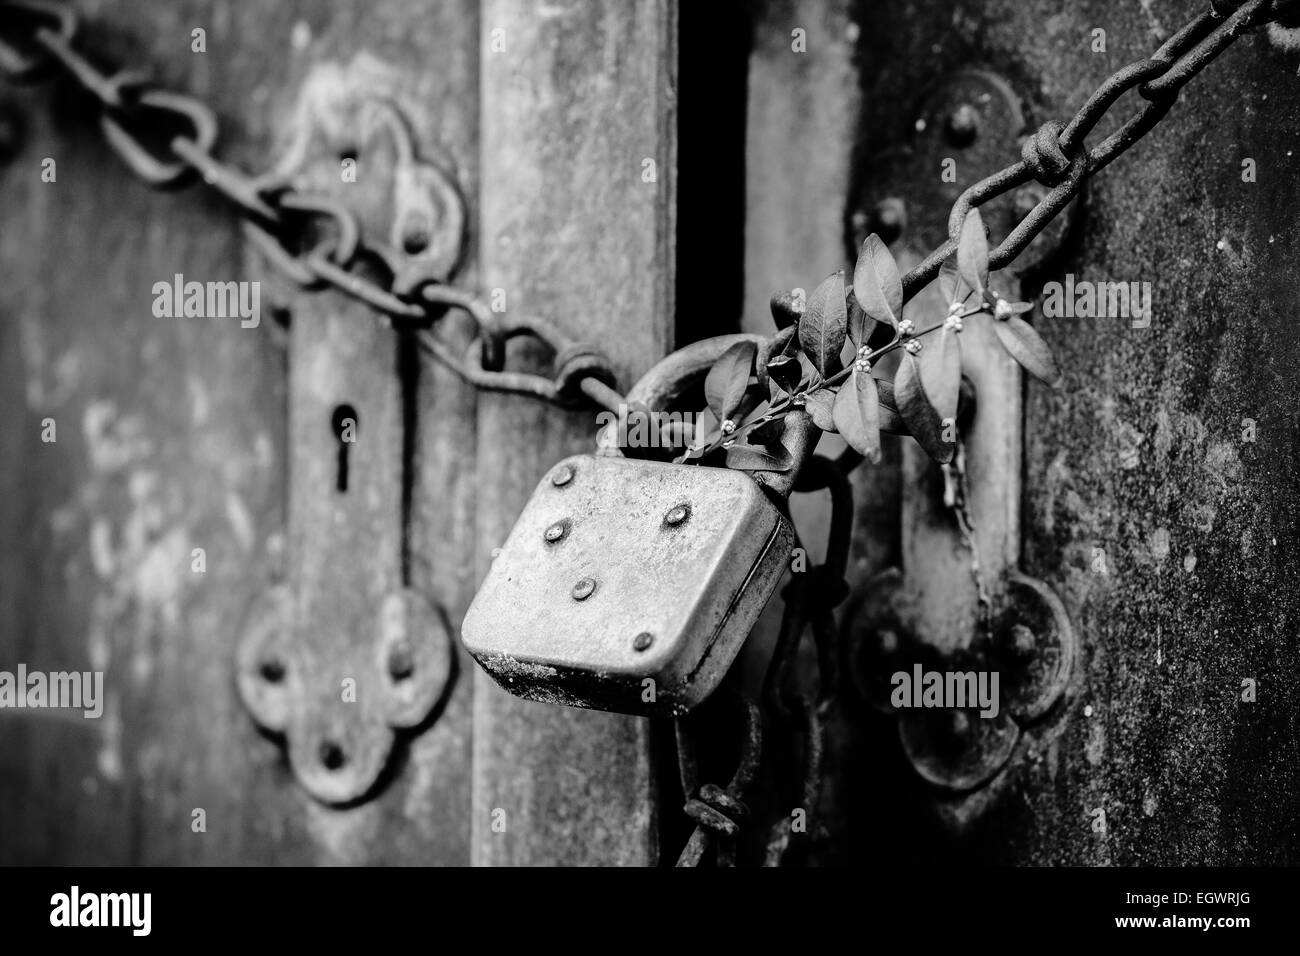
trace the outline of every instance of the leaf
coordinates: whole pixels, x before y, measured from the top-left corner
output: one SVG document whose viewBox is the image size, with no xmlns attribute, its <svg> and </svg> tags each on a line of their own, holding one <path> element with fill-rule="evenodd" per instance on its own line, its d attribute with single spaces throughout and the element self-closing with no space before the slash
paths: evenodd
<svg viewBox="0 0 1300 956">
<path fill-rule="evenodd" d="M 949 308 L 956 302 L 964 302 L 965 298 L 962 294 L 961 277 L 957 266 L 955 257 L 951 256 L 941 265 L 938 277 L 939 287 L 945 310 Z"/>
<path fill-rule="evenodd" d="M 695 435 L 705 434 L 713 432 L 720 432 L 720 423 L 710 410 L 705 409 L 696 414 L 695 419 Z"/>
<path fill-rule="evenodd" d="M 852 448 L 874 464 L 880 462 L 881 452 L 879 430 L 879 397 L 874 377 L 868 372 L 859 371 L 855 368 L 849 381 L 845 382 L 837 394 L 833 407 L 833 419 L 839 433 Z"/>
<path fill-rule="evenodd" d="M 796 301 L 791 291 L 782 291 L 774 294 L 770 301 L 770 308 L 775 323 L 779 331 L 794 325 L 799 321 L 801 312 L 796 306 Z"/>
<path fill-rule="evenodd" d="M 706 409 L 696 414 L 690 447 L 691 451 L 698 451 L 709 446 L 721 437 L 720 424 L 710 410 Z"/>
<path fill-rule="evenodd" d="M 900 414 L 897 407 L 893 383 L 883 380 L 876 380 L 875 384 L 879 395 L 879 427 L 881 432 L 903 435 L 909 434 L 907 427 Z"/>
<path fill-rule="evenodd" d="M 792 334 L 787 337 L 780 354 L 786 356 L 796 358 L 802 355 L 798 338 L 797 325 L 791 329 Z"/>
<path fill-rule="evenodd" d="M 810 296 L 805 312 L 799 321 L 799 339 L 803 350 L 819 373 L 824 377 L 832 376 L 838 370 L 839 358 L 846 336 L 847 313 L 843 271 L 833 274 L 821 283 Z"/>
<path fill-rule="evenodd" d="M 1060 372 L 1049 347 L 1033 327 L 1014 315 L 1006 319 L 992 322 L 993 328 L 1003 346 L 1024 369 L 1051 387 L 1060 381 Z"/>
<path fill-rule="evenodd" d="M 709 408 L 720 421 L 732 420 L 745 397 L 756 352 L 756 345 L 749 341 L 742 341 L 728 348 L 709 370 L 705 382 L 705 395 Z"/>
<path fill-rule="evenodd" d="M 867 315 L 858 301 L 855 293 L 850 290 L 848 294 L 848 325 L 847 330 L 850 341 L 859 348 L 867 344 L 877 325 L 877 321 Z"/>
<path fill-rule="evenodd" d="M 959 333 L 943 327 L 939 332 L 939 339 L 926 352 L 926 358 L 920 361 L 923 385 L 927 396 L 941 419 L 955 422 L 961 381 L 961 353 Z"/>
<path fill-rule="evenodd" d="M 756 426 L 749 430 L 748 437 L 751 444 L 767 446 L 779 443 L 784 431 L 785 423 L 783 415 Z"/>
<path fill-rule="evenodd" d="M 671 449 L 683 449 L 690 446 L 694 428 L 690 422 L 673 419 L 663 424 L 660 433 L 660 446 Z"/>
<path fill-rule="evenodd" d="M 905 353 L 899 365 L 894 382 L 894 394 L 901 417 L 908 427 L 908 431 L 934 460 L 940 463 L 948 463 L 953 459 L 956 443 L 945 441 L 943 423 L 925 393 L 921 380 L 919 363 L 913 355 Z"/>
<path fill-rule="evenodd" d="M 866 314 L 874 320 L 895 327 L 902 312 L 903 294 L 900 274 L 896 262 L 885 245 L 874 232 L 865 239 L 854 269 L 853 282 L 856 297 Z"/>
<path fill-rule="evenodd" d="M 742 423 L 757 417 L 757 410 L 768 403 L 754 389 L 750 389 L 745 394 L 739 407 L 735 412 L 732 419 L 738 426 Z"/>
<path fill-rule="evenodd" d="M 822 380 L 822 376 L 814 366 L 810 358 L 801 351 L 796 357 L 800 364 L 803 374 L 801 380 L 801 384 L 817 384 Z"/>
<path fill-rule="evenodd" d="M 837 431 L 833 414 L 833 408 L 835 397 L 830 389 L 821 389 L 807 394 L 805 408 L 816 426 L 824 432 L 833 433 Z"/>
<path fill-rule="evenodd" d="M 729 468 L 752 471 L 771 471 L 780 472 L 789 471 L 793 466 L 793 458 L 784 448 L 780 454 L 775 454 L 765 449 L 746 444 L 738 443 L 725 449 L 726 464 Z"/>
<path fill-rule="evenodd" d="M 982 219 L 977 209 L 972 208 L 968 212 L 964 221 L 958 243 L 957 258 L 959 272 L 969 287 L 983 300 L 987 284 L 989 267 L 987 237 Z"/>
<path fill-rule="evenodd" d="M 786 392 L 794 392 L 802 378 L 803 368 L 795 357 L 781 355 L 769 360 L 767 367 L 768 375 Z"/>
<path fill-rule="evenodd" d="M 893 383 L 883 380 L 877 380 L 876 383 L 881 406 L 897 411 Z"/>
<path fill-rule="evenodd" d="M 880 432 L 895 435 L 909 435 L 910 431 L 898 410 L 882 404 L 880 408 L 879 427 Z"/>
</svg>

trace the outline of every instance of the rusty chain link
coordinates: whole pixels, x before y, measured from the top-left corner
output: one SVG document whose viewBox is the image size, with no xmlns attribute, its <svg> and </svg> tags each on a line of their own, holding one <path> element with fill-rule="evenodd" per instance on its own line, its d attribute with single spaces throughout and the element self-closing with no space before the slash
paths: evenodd
<svg viewBox="0 0 1300 956">
<path fill-rule="evenodd" d="M 616 412 L 623 401 L 608 359 L 593 346 L 571 340 L 552 324 L 537 318 L 511 318 L 496 314 L 478 294 L 428 278 L 396 288 L 377 283 L 355 268 L 364 259 L 377 260 L 394 271 L 381 244 L 366 242 L 355 214 L 327 195 L 300 192 L 268 177 L 254 177 L 213 155 L 218 136 L 217 115 L 208 105 L 191 96 L 155 88 L 140 70 L 106 73 L 76 49 L 80 21 L 71 6 L 49 0 L 0 0 L 0 75 L 16 83 L 33 83 L 58 67 L 99 102 L 99 123 L 106 142 L 137 178 L 154 188 L 177 187 L 196 177 L 238 209 L 249 241 L 276 270 L 302 289 L 334 288 L 385 315 L 393 326 L 415 332 L 419 348 L 480 389 L 521 394 L 566 406 L 590 403 Z M 506 341 L 527 334 L 554 352 L 552 377 L 505 369 Z M 469 352 L 461 356 L 433 334 L 435 319 L 452 308 L 472 317 L 479 332 Z M 305 251 L 296 249 L 308 220 L 332 223 L 332 234 Z M 144 130 L 171 132 L 165 143 L 151 147 L 140 136 Z"/>
<path fill-rule="evenodd" d="M 803 831 L 795 831 L 790 814 L 782 817 L 768 835 L 764 866 L 781 866 L 794 842 L 803 842 L 805 851 L 812 838 L 824 832 L 819 816 L 826 726 L 836 704 L 839 688 L 839 651 L 834 611 L 848 596 L 847 570 L 851 547 L 854 505 L 851 481 L 839 461 L 816 454 L 800 473 L 794 491 L 803 493 L 825 491 L 830 494 L 830 522 L 823 564 L 795 573 L 782 594 L 785 604 L 776 646 L 766 674 L 763 695 L 767 709 L 802 731 L 803 751 L 800 799 L 805 816 Z M 816 662 L 817 684 L 815 691 L 794 687 L 796 663 L 805 632 L 811 633 Z"/>
<path fill-rule="evenodd" d="M 827 720 L 834 710 L 839 688 L 839 656 L 834 610 L 848 596 L 847 571 L 852 536 L 853 498 L 849 477 L 837 461 L 815 454 L 801 471 L 794 490 L 801 493 L 828 491 L 831 499 L 831 517 L 824 563 L 796 572 L 783 591 L 784 611 L 776 645 L 765 675 L 761 704 L 735 693 L 746 717 L 737 767 L 727 788 L 700 783 L 689 715 L 675 721 L 679 776 L 687 801 L 683 811 L 697 825 L 677 861 L 679 867 L 700 866 L 711 846 L 715 848 L 714 863 L 720 867 L 735 866 L 738 834 L 751 813 L 743 799 L 758 770 L 763 752 L 763 710 L 801 731 L 803 748 L 799 800 L 808 826 L 797 832 L 789 815 L 782 817 L 769 833 L 764 854 L 764 866 L 781 866 L 794 842 L 804 843 L 825 832 L 818 819 Z M 812 633 L 817 665 L 817 685 L 815 691 L 795 687 L 796 661 L 805 631 Z"/>
<path fill-rule="evenodd" d="M 700 785 L 697 756 L 689 725 L 691 717 L 678 718 L 675 725 L 678 766 L 683 792 L 688 797 L 683 811 L 696 825 L 676 863 L 677 867 L 699 867 L 710 847 L 714 847 L 714 862 L 717 867 L 735 867 L 737 852 L 737 839 L 742 824 L 749 815 L 749 808 L 743 799 L 758 770 L 761 759 L 763 738 L 761 711 L 757 703 L 735 692 L 735 696 L 742 712 L 744 727 L 736 768 L 726 788 L 711 784 Z"/>
</svg>

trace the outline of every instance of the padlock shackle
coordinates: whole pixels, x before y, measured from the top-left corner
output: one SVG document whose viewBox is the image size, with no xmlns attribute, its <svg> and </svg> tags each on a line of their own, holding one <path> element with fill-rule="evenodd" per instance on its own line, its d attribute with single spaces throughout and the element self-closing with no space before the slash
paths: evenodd
<svg viewBox="0 0 1300 956">
<path fill-rule="evenodd" d="M 631 387 L 626 396 L 627 405 L 632 406 L 639 403 L 652 411 L 667 411 L 690 390 L 699 386 L 716 361 L 729 349 L 738 343 L 747 342 L 760 346 L 766 341 L 763 336 L 750 333 L 738 333 L 708 338 L 691 344 L 668 355 L 653 366 Z M 782 442 L 790 453 L 795 464 L 786 472 L 756 471 L 750 472 L 755 481 L 781 500 L 789 496 L 800 468 L 813 451 L 821 434 L 805 411 L 795 410 L 787 414 Z M 598 446 L 611 455 L 623 455 L 616 442 L 604 433 L 615 425 L 607 425 L 598 438 Z"/>
<path fill-rule="evenodd" d="M 632 387 L 626 395 L 629 406 L 639 401 L 652 410 L 666 410 L 676 403 L 686 392 L 699 385 L 717 360 L 731 347 L 742 342 L 752 342 L 756 347 L 764 343 L 764 336 L 750 333 L 737 333 L 700 340 L 671 353 L 654 365 Z"/>
</svg>

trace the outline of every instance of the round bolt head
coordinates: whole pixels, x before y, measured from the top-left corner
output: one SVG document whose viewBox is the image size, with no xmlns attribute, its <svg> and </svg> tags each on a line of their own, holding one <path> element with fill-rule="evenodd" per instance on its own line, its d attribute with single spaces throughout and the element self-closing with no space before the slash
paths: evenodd
<svg viewBox="0 0 1300 956">
<path fill-rule="evenodd" d="M 1037 641 L 1036 636 L 1031 628 L 1018 622 L 1012 627 L 1011 636 L 1013 650 L 1019 657 L 1027 657 L 1033 654 Z"/>
<path fill-rule="evenodd" d="M 877 234 L 884 243 L 889 244 L 897 240 L 906 229 L 908 217 L 906 203 L 900 197 L 888 197 L 876 203 L 870 218 L 871 230 Z"/>
<path fill-rule="evenodd" d="M 953 146 L 965 147 L 974 141 L 978 133 L 980 118 L 978 111 L 971 105 L 966 102 L 956 107 L 948 116 L 945 122 L 945 136 Z"/>
<path fill-rule="evenodd" d="M 596 581 L 589 576 L 578 581 L 574 586 L 572 590 L 572 596 L 575 600 L 582 601 L 590 597 L 596 589 L 597 585 Z"/>
<path fill-rule="evenodd" d="M 633 640 L 633 649 L 638 652 L 642 652 L 648 649 L 652 644 L 654 639 L 653 635 L 648 632 L 641 632 L 636 635 Z"/>
<path fill-rule="evenodd" d="M 893 629 L 887 628 L 883 628 L 875 633 L 877 648 L 877 652 L 883 656 L 891 656 L 897 653 L 900 645 L 900 641 L 898 635 Z"/>
<path fill-rule="evenodd" d="M 996 717 L 986 718 L 960 711 L 922 710 L 909 709 L 900 714 L 898 730 L 904 752 L 915 771 L 930 784 L 947 791 L 960 793 L 975 790 L 992 779 L 1011 757 L 1020 734 L 1019 726 L 1006 711 L 1000 711 Z"/>
<path fill-rule="evenodd" d="M 949 712 L 949 729 L 954 737 L 964 737 L 971 731 L 970 717 L 964 710 L 954 709 Z"/>
<path fill-rule="evenodd" d="M 1044 582 L 1013 571 L 1008 577 L 1004 598 L 1005 604 L 994 627 L 999 654 L 1004 664 L 1000 688 L 1006 710 L 1019 720 L 1031 721 L 1043 716 L 1066 693 L 1078 651 L 1076 638 L 1067 614 L 1060 600 Z"/>
<path fill-rule="evenodd" d="M 690 517 L 690 506 L 684 503 L 675 506 L 668 511 L 664 518 L 664 524 L 675 527 L 684 523 Z"/>
<path fill-rule="evenodd" d="M 567 535 L 570 527 L 570 522 L 567 518 L 556 522 L 547 528 L 544 534 L 545 541 L 549 544 L 553 544 L 557 543 Z"/>
<path fill-rule="evenodd" d="M 562 487 L 570 483 L 574 476 L 574 471 L 572 467 L 568 465 L 560 465 L 552 474 L 551 480 L 554 487 Z"/>
</svg>

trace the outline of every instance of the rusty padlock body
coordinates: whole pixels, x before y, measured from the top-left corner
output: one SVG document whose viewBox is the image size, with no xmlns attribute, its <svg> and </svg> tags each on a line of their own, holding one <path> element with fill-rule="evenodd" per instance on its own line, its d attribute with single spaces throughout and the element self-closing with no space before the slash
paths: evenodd
<svg viewBox="0 0 1300 956">
<path fill-rule="evenodd" d="M 753 473 L 723 468 L 628 459 L 604 443 L 607 453 L 571 456 L 552 468 L 533 493 L 464 618 L 461 637 L 472 656 L 506 691 L 531 700 L 642 715 L 680 715 L 706 699 L 718 686 L 783 575 L 796 538 L 783 504 L 799 467 L 811 453 L 820 433 L 802 411 L 789 415 L 783 440 L 796 465 L 788 472 Z M 627 395 L 628 402 L 663 410 L 693 387 L 728 347 L 753 336 L 732 335 L 705 340 L 671 355 L 649 371 Z"/>
</svg>

